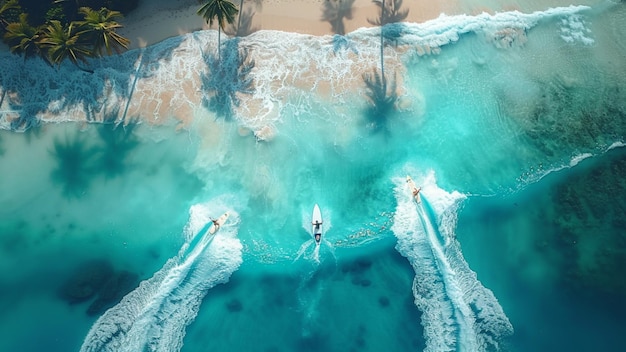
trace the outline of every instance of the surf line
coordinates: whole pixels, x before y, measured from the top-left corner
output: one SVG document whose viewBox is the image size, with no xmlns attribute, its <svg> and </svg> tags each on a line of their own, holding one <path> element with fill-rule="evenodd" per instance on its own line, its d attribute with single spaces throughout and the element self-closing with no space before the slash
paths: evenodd
<svg viewBox="0 0 626 352">
<path fill-rule="evenodd" d="M 176 256 L 168 260 L 163 267 L 150 278 L 140 283 L 139 287 L 124 297 L 120 303 L 107 311 L 92 326 L 81 347 L 81 352 L 134 352 L 139 351 L 172 352 L 181 351 L 186 328 L 196 317 L 202 300 L 210 288 L 218 284 L 227 282 L 233 272 L 237 270 L 242 261 L 242 244 L 235 236 L 237 228 L 232 226 L 221 228 L 219 234 L 211 233 L 211 229 L 216 230 L 214 224 L 203 228 L 201 232 L 185 242 Z M 203 236 L 198 240 L 193 241 L 197 236 Z M 189 223 L 198 222 L 191 218 Z"/>
<path fill-rule="evenodd" d="M 435 200 L 440 209 L 433 209 L 424 195 L 419 200 L 402 185 L 398 185 L 395 190 L 398 203 L 392 230 L 398 239 L 397 250 L 409 260 L 416 274 L 413 285 L 413 291 L 416 305 L 422 312 L 422 322 L 426 344 L 426 351 L 478 351 L 498 349 L 500 338 L 513 333 L 513 328 L 492 292 L 483 286 L 463 258 L 458 241 L 448 234 L 443 229 L 452 229 L 456 217 L 455 200 L 450 201 L 451 196 Z M 438 190 L 432 194 L 445 191 Z"/>
</svg>

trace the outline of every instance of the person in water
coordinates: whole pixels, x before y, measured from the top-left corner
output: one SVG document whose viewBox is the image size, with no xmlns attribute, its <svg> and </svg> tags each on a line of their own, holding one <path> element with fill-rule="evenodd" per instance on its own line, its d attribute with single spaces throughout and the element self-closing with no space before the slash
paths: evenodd
<svg viewBox="0 0 626 352">
<path fill-rule="evenodd" d="M 318 220 L 317 220 L 311 224 L 315 225 L 315 229 L 314 233 L 315 241 L 319 243 L 321 239 L 321 233 L 318 232 L 319 228 L 320 230 L 320 225 L 323 223 Z"/>
<path fill-rule="evenodd" d="M 412 193 L 415 200 L 418 204 L 421 203 L 420 193 L 421 189 L 421 187 L 414 187 Z"/>
<path fill-rule="evenodd" d="M 215 232 L 216 231 L 219 229 L 220 225 L 217 219 L 209 219 L 212 221 L 215 228 Z"/>
</svg>

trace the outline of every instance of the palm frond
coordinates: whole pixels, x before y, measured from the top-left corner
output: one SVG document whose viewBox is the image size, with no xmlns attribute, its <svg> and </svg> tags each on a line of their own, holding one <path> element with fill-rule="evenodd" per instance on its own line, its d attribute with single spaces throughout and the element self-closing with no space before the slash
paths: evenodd
<svg viewBox="0 0 626 352">
<path fill-rule="evenodd" d="M 236 16 L 239 10 L 237 8 L 233 3 L 227 0 L 208 0 L 197 12 L 197 14 L 203 17 L 210 26 L 212 26 L 214 21 L 216 20 L 220 28 L 224 30 L 226 24 L 233 24 Z"/>
<path fill-rule="evenodd" d="M 101 56 L 106 52 L 109 56 L 114 51 L 119 54 L 130 45 L 130 40 L 120 35 L 115 31 L 123 27 L 117 20 L 123 17 L 121 13 L 117 11 L 113 11 L 106 8 L 102 8 L 96 11 L 88 7 L 81 7 L 79 11 L 83 16 L 83 21 L 77 22 L 84 32 L 85 36 L 93 43 L 94 49 L 94 54 Z"/>
<path fill-rule="evenodd" d="M 34 56 L 40 53 L 38 42 L 40 34 L 40 30 L 32 26 L 28 23 L 27 14 L 24 13 L 19 15 L 19 22 L 10 23 L 6 28 L 6 32 L 4 37 L 7 43 L 10 47 L 10 52 L 17 54 L 22 54 L 26 57 Z"/>
<path fill-rule="evenodd" d="M 68 25 L 62 25 L 60 21 L 53 20 L 44 28 L 38 42 L 40 46 L 45 53 L 48 60 L 53 64 L 60 65 L 63 60 L 68 59 L 77 66 L 79 61 L 87 64 L 87 58 L 94 56 L 93 52 L 81 37 L 85 32 L 77 26 L 72 23 Z"/>
<path fill-rule="evenodd" d="M 5 28 L 8 24 L 8 22 L 4 16 L 7 11 L 13 9 L 18 9 L 20 8 L 19 4 L 17 0 L 9 0 L 5 2 L 0 7 L 0 25 Z"/>
</svg>

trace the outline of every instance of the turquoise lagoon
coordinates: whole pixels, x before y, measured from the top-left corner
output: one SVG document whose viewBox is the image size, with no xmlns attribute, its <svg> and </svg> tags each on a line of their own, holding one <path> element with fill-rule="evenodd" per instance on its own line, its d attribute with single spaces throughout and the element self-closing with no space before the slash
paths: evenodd
<svg viewBox="0 0 626 352">
<path fill-rule="evenodd" d="M 222 64 L 214 64 L 215 31 L 197 32 L 92 64 L 92 76 L 67 65 L 56 71 L 36 61 L 1 55 L 0 210 L 0 351 L 454 351 L 622 351 L 626 289 L 622 268 L 626 263 L 626 153 L 624 137 L 626 130 L 626 7 L 623 2 L 550 9 L 533 13 L 505 12 L 494 15 L 446 16 L 421 24 L 386 26 L 385 72 L 399 94 L 395 105 L 371 104 L 363 77 L 378 69 L 379 29 L 362 29 L 344 36 L 316 37 L 264 30 L 243 38 L 224 40 Z M 315 247 L 310 231 L 310 214 L 315 203 L 320 204 L 326 230 L 320 248 Z M 209 219 L 228 211 L 231 217 L 214 237 L 203 236 Z M 404 181 L 408 174 L 422 187 L 423 203 L 415 204 Z"/>
</svg>

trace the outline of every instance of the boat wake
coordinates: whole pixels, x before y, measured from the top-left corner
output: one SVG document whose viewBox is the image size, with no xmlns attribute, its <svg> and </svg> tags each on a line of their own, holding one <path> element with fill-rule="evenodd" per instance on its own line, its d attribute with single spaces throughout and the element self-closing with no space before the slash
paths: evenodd
<svg viewBox="0 0 626 352">
<path fill-rule="evenodd" d="M 190 219 L 185 228 L 186 239 L 177 256 L 168 260 L 163 267 L 150 278 L 144 281 L 117 305 L 106 312 L 95 322 L 85 339 L 80 352 L 129 351 L 160 351 L 167 352 L 178 351 L 182 348 L 185 329 L 196 317 L 201 302 L 208 290 L 218 284 L 227 282 L 232 273 L 237 270 L 242 262 L 242 245 L 236 237 L 238 216 L 232 211 L 229 219 L 214 236 L 208 233 L 206 223 L 210 222 L 210 215 L 218 213 L 207 204 L 193 205 L 190 211 Z"/>
<path fill-rule="evenodd" d="M 438 188 L 432 174 L 422 183 L 422 202 L 418 204 L 414 200 L 403 178 L 394 179 L 397 205 L 392 231 L 398 239 L 397 250 L 410 261 L 416 274 L 413 285 L 413 291 L 416 305 L 422 312 L 422 322 L 426 344 L 426 351 L 481 351 L 498 350 L 500 339 L 513 333 L 513 328 L 493 293 L 481 284 L 462 256 L 460 245 L 454 237 L 458 206 L 464 197 L 456 192 L 450 194 Z"/>
<path fill-rule="evenodd" d="M 300 247 L 294 260 L 295 261 L 300 260 L 298 259 L 303 258 L 307 260 L 311 260 L 318 264 L 320 263 L 320 259 L 319 254 L 320 246 L 315 244 L 315 239 L 311 239 L 304 242 Z M 309 250 L 310 247 L 313 247 L 313 249 Z"/>
</svg>

